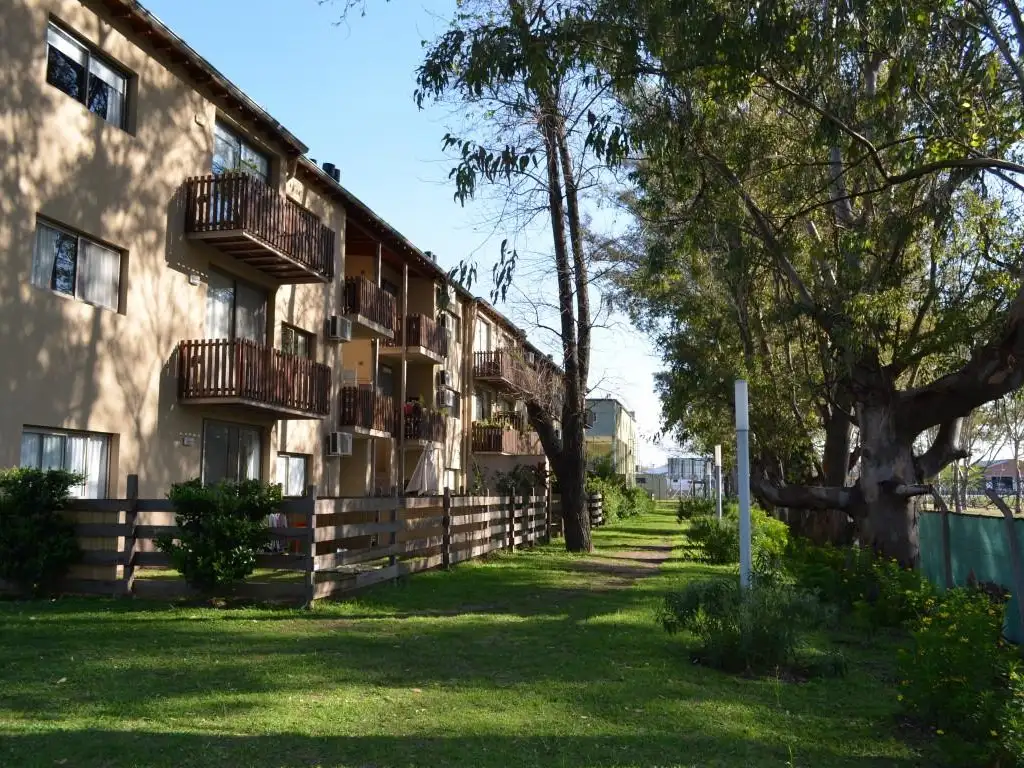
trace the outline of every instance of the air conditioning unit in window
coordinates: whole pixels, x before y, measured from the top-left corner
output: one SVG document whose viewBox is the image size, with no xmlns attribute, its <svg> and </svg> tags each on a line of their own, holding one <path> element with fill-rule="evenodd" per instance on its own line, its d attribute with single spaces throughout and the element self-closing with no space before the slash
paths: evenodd
<svg viewBox="0 0 1024 768">
<path fill-rule="evenodd" d="M 437 378 L 437 383 L 439 387 L 451 387 L 453 379 L 452 372 L 443 369 L 438 371 Z"/>
<path fill-rule="evenodd" d="M 352 325 L 350 319 L 336 315 L 332 315 L 329 320 L 328 327 L 328 338 L 334 341 L 350 341 L 352 337 Z"/>
<path fill-rule="evenodd" d="M 352 456 L 352 434 L 340 432 L 332 432 L 327 434 L 327 447 L 326 452 L 327 456 Z"/>
<path fill-rule="evenodd" d="M 443 389 L 438 391 L 437 396 L 438 408 L 455 408 L 456 393 L 450 389 Z"/>
</svg>

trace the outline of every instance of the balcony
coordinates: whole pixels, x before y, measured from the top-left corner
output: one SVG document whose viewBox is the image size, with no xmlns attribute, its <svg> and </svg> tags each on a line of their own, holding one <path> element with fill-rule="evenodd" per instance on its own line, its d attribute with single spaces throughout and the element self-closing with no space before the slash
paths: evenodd
<svg viewBox="0 0 1024 768">
<path fill-rule="evenodd" d="M 401 354 L 403 344 L 405 344 L 407 361 L 431 364 L 439 364 L 448 356 L 449 340 L 448 330 L 439 324 L 432 318 L 422 314 L 416 314 L 407 316 L 405 324 L 401 323 L 395 338 L 380 348 L 381 355 L 397 356 Z"/>
<path fill-rule="evenodd" d="M 509 424 L 502 424 L 493 419 L 486 422 L 473 422 L 471 436 L 472 442 L 471 449 L 474 454 L 492 454 L 518 456 L 540 456 L 544 455 L 538 436 L 531 430 L 524 431 L 513 427 Z"/>
<path fill-rule="evenodd" d="M 335 232 L 322 224 L 317 216 L 283 197 L 262 181 L 243 172 L 192 178 L 185 183 L 186 203 L 185 229 L 189 238 L 204 240 L 226 254 L 259 270 L 283 283 L 331 282 L 333 275 Z"/>
<path fill-rule="evenodd" d="M 230 405 L 251 408 L 282 419 L 316 419 L 328 416 L 330 411 L 331 370 L 328 366 L 243 339 L 202 339 L 180 341 L 178 351 L 179 400 L 186 404 Z"/>
<path fill-rule="evenodd" d="M 395 338 L 397 324 L 397 303 L 394 296 L 364 277 L 345 277 L 344 310 L 345 316 L 352 321 L 353 338 L 391 340 Z"/>
<path fill-rule="evenodd" d="M 341 388 L 340 403 L 339 430 L 351 432 L 356 437 L 378 438 L 391 439 L 396 431 L 397 415 L 394 399 L 375 391 L 369 385 L 363 386 L 348 386 Z"/>
<path fill-rule="evenodd" d="M 526 378 L 524 370 L 525 363 L 512 351 L 505 349 L 501 349 L 491 352 L 474 352 L 473 376 L 475 380 L 489 385 L 502 391 L 512 392 L 526 388 Z"/>
<path fill-rule="evenodd" d="M 441 412 L 420 409 L 416 412 L 410 408 L 405 415 L 404 433 L 406 445 L 425 445 L 429 443 L 444 443 L 446 436 L 446 418 Z"/>
</svg>

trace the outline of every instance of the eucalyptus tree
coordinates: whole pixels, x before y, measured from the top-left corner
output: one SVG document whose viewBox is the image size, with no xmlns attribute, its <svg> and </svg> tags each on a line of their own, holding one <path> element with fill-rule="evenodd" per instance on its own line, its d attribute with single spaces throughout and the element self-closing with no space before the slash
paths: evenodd
<svg viewBox="0 0 1024 768">
<path fill-rule="evenodd" d="M 715 339 L 700 339 L 701 307 L 681 297 L 675 322 L 708 361 L 734 355 L 733 372 L 773 382 L 779 391 L 766 399 L 756 435 L 756 493 L 774 505 L 841 511 L 856 521 L 864 541 L 908 563 L 918 556 L 914 497 L 928 492 L 927 480 L 964 453 L 958 439 L 960 420 L 977 407 L 1019 387 L 1024 379 L 1024 298 L 1021 294 L 1021 235 L 1018 218 L 1022 105 L 1017 52 L 993 41 L 1001 20 L 969 2 L 770 2 L 756 5 L 712 0 L 654 0 L 639 4 L 607 0 L 590 32 L 594 52 L 616 79 L 631 142 L 643 152 L 635 174 L 640 236 L 652 253 L 646 269 L 653 273 L 666 262 L 691 282 L 703 271 L 714 275 L 723 302 L 707 305 L 711 314 L 736 325 L 731 353 L 711 354 Z M 805 410 L 804 432 L 821 438 L 829 473 L 777 466 L 776 430 L 790 430 L 783 407 L 791 393 L 800 402 L 826 403 L 828 409 Z M 682 368 L 667 384 L 670 398 L 695 386 Z M 701 391 L 723 403 L 728 391 L 712 375 Z M 914 440 L 930 429 L 936 435 L 926 450 L 915 455 Z M 811 363 L 790 370 L 786 356 L 795 350 Z M 828 430 L 832 415 L 847 428 Z M 846 470 L 855 462 L 858 476 L 850 480 Z"/>
</svg>

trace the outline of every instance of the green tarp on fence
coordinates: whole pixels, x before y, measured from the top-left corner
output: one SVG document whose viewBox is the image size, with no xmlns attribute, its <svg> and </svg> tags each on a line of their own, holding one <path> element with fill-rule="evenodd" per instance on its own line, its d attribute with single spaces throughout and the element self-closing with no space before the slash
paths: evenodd
<svg viewBox="0 0 1024 768">
<path fill-rule="evenodd" d="M 953 577 L 956 586 L 965 584 L 972 570 L 979 581 L 995 582 L 1012 591 L 1013 574 L 1005 521 L 1002 517 L 990 516 L 949 514 L 951 556 Z M 921 570 L 933 584 L 943 586 L 943 557 L 941 541 L 941 517 L 939 513 L 927 512 L 920 516 Z M 1024 638 L 1018 627 L 1016 601 L 1021 597 L 1015 594 L 1007 608 L 1006 630 L 1008 639 L 1018 643 L 1024 642 Z M 1015 519 L 1015 532 L 1024 551 L 1024 519 Z"/>
</svg>

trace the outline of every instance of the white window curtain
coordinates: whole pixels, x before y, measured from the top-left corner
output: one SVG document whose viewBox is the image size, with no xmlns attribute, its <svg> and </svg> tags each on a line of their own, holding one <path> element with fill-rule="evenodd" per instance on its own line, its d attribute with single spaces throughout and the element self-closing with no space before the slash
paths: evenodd
<svg viewBox="0 0 1024 768">
<path fill-rule="evenodd" d="M 105 114 L 100 115 L 109 123 L 118 127 L 123 127 L 126 86 L 126 80 L 122 75 L 95 58 L 90 58 L 89 64 L 90 84 L 90 98 L 96 84 L 92 82 L 92 78 L 99 80 L 106 91 L 106 97 Z"/>
<path fill-rule="evenodd" d="M 307 458 L 300 456 L 278 455 L 277 460 L 277 483 L 281 485 L 283 496 L 299 497 L 303 495 L 306 485 Z"/>
<path fill-rule="evenodd" d="M 80 297 L 84 300 L 117 311 L 118 305 L 121 255 L 115 251 L 82 239 L 80 245 L 78 286 Z"/>
<path fill-rule="evenodd" d="M 31 280 L 32 284 L 38 287 L 49 289 L 52 282 L 58 243 L 61 234 L 58 230 L 41 223 L 37 223 L 36 241 Z"/>
<path fill-rule="evenodd" d="M 258 480 L 260 476 L 261 450 L 261 435 L 258 430 L 246 429 L 238 429 L 239 480 Z"/>
<path fill-rule="evenodd" d="M 41 434 L 25 432 L 22 437 L 20 466 L 24 468 L 38 468 L 40 463 L 40 454 L 42 442 Z"/>
<path fill-rule="evenodd" d="M 94 499 L 105 498 L 107 494 L 108 439 L 103 437 L 89 436 L 87 440 L 84 493 L 86 498 Z"/>
<path fill-rule="evenodd" d="M 266 324 L 266 293 L 242 283 L 237 283 L 235 287 L 236 293 L 236 337 L 246 339 L 261 344 L 265 344 Z"/>
<path fill-rule="evenodd" d="M 42 444 L 41 459 L 39 468 L 45 471 L 53 469 L 60 469 L 64 468 L 64 454 L 65 440 L 64 436 L 60 435 L 46 434 L 42 436 Z"/>
<path fill-rule="evenodd" d="M 206 313 L 206 337 L 210 339 L 228 339 L 232 337 L 232 318 L 234 303 L 234 282 L 220 273 L 211 272 L 208 279 Z"/>
<path fill-rule="evenodd" d="M 83 436 L 69 436 L 66 441 L 65 469 L 70 472 L 85 476 L 87 469 L 87 457 L 88 439 Z M 77 498 L 88 498 L 86 491 L 87 484 L 84 482 L 70 489 L 70 495 Z"/>
</svg>

